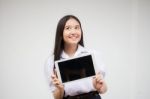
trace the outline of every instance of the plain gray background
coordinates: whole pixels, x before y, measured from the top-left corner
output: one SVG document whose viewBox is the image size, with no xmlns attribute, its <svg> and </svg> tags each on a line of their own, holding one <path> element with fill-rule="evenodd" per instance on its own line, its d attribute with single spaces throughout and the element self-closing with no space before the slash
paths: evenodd
<svg viewBox="0 0 150 99">
<path fill-rule="evenodd" d="M 102 95 L 103 99 L 150 99 L 150 87 L 149 89 L 150 80 L 149 76 L 150 64 L 149 60 L 150 58 L 150 16 L 150 0 L 0 0 L 0 99 L 52 99 L 52 96 L 48 89 L 48 85 L 45 78 L 44 71 L 44 67 L 45 61 L 50 53 L 53 49 L 56 26 L 60 18 L 67 14 L 73 14 L 77 16 L 81 21 L 83 27 L 85 43 L 86 47 L 91 48 L 102 51 L 104 61 L 106 65 L 107 70 L 106 81 L 108 85 L 108 91 L 106 94 Z"/>
</svg>

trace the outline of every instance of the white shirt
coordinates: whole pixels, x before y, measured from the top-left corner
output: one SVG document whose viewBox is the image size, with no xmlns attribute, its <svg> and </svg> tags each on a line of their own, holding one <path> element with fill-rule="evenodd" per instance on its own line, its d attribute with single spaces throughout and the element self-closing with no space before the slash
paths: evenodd
<svg viewBox="0 0 150 99">
<path fill-rule="evenodd" d="M 65 84 L 64 88 L 65 92 L 65 96 L 73 96 L 84 93 L 87 93 L 91 91 L 95 91 L 96 90 L 93 85 L 93 81 L 91 80 L 94 78 L 86 78 L 88 79 L 74 81 L 69 83 Z M 80 45 L 79 44 L 78 48 L 73 57 L 81 56 L 85 54 L 92 53 L 94 55 L 95 59 L 96 67 L 95 65 L 96 71 L 97 72 L 101 72 L 104 78 L 105 74 L 105 72 L 104 65 L 101 58 L 101 55 L 99 54 L 95 51 L 91 51 L 86 49 Z M 48 78 L 48 82 L 50 87 L 50 90 L 51 92 L 55 90 L 55 86 L 52 84 L 51 77 L 52 73 L 53 75 L 54 63 L 54 55 L 51 55 L 48 59 L 46 65 L 44 66 L 46 66 L 45 70 L 47 78 Z M 63 50 L 60 57 L 60 59 L 66 59 L 70 58 Z"/>
</svg>

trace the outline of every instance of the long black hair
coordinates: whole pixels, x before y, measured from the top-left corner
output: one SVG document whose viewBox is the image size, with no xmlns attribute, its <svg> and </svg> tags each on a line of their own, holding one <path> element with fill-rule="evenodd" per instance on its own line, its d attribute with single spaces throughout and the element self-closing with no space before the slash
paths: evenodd
<svg viewBox="0 0 150 99">
<path fill-rule="evenodd" d="M 80 45 L 84 46 L 83 37 L 83 32 L 80 21 L 79 20 L 76 16 L 72 15 L 67 15 L 63 17 L 59 20 L 59 21 L 57 26 L 55 39 L 54 52 L 54 61 L 59 60 L 60 59 L 60 55 L 63 49 L 64 49 L 64 45 L 63 34 L 64 28 L 66 24 L 67 21 L 72 18 L 76 20 L 79 24 L 81 29 L 81 40 L 79 42 Z"/>
</svg>

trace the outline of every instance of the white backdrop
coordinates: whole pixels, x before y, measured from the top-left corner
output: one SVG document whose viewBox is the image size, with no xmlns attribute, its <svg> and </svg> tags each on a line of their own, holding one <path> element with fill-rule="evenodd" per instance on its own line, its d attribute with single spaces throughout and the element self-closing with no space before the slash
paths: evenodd
<svg viewBox="0 0 150 99">
<path fill-rule="evenodd" d="M 48 89 L 48 85 L 45 78 L 44 71 L 44 64 L 46 59 L 53 48 L 54 42 L 55 32 L 57 23 L 60 18 L 67 14 L 73 14 L 77 16 L 81 21 L 83 27 L 85 43 L 86 47 L 93 48 L 97 50 L 101 50 L 103 54 L 104 60 L 108 73 L 106 76 L 106 81 L 108 85 L 108 91 L 106 94 L 102 95 L 103 99 L 150 99 L 148 84 L 150 83 L 149 73 L 150 65 L 149 58 L 150 60 L 150 27 L 150 1 L 148 0 L 0 0 L 0 99 L 52 99 L 52 96 Z"/>
</svg>

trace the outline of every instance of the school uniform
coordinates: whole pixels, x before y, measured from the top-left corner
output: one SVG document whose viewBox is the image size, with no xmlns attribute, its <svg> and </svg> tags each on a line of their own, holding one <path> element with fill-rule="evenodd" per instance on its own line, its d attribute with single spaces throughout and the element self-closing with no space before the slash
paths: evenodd
<svg viewBox="0 0 150 99">
<path fill-rule="evenodd" d="M 64 88 L 65 92 L 64 95 L 64 99 L 101 99 L 99 94 L 96 90 L 93 85 L 93 78 L 88 78 L 86 79 L 73 81 L 66 84 L 65 84 Z M 98 73 L 99 71 L 103 76 L 104 78 L 105 74 L 105 71 L 106 73 L 104 66 L 103 61 L 102 63 L 101 55 L 95 51 L 91 50 L 87 50 L 87 49 L 80 45 L 78 45 L 78 48 L 73 57 L 71 57 L 71 58 L 80 56 L 91 53 L 94 55 L 95 59 L 96 67 L 95 67 Z M 54 63 L 54 55 L 51 55 L 48 59 L 46 65 L 45 64 L 46 68 L 45 67 L 46 76 L 47 76 L 50 90 L 52 93 L 55 89 L 55 87 L 52 83 L 51 78 L 52 73 L 53 75 Z M 70 58 L 63 50 L 60 57 L 60 59 L 66 59 Z"/>
</svg>

